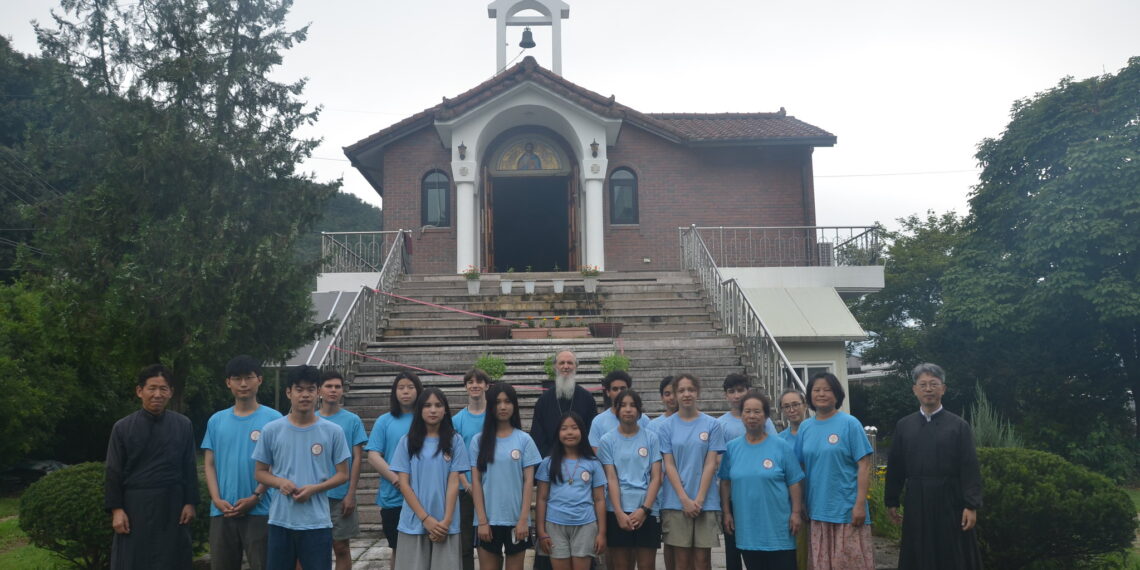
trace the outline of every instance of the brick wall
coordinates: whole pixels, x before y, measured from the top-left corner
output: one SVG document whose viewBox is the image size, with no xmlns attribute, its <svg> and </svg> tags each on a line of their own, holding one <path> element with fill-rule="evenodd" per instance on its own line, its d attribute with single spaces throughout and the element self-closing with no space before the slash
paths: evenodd
<svg viewBox="0 0 1140 570">
<path fill-rule="evenodd" d="M 608 149 L 609 171 L 623 167 L 632 170 L 638 177 L 639 225 L 610 226 L 607 202 L 605 216 L 606 265 L 609 270 L 670 270 L 679 268 L 678 226 L 785 226 L 814 225 L 814 195 L 811 183 L 811 148 L 733 148 L 693 149 L 674 144 L 628 124 L 623 127 L 617 146 Z M 420 229 L 420 186 L 423 175 L 436 168 L 450 176 L 450 154 L 441 145 L 435 129 L 423 129 L 388 146 L 384 155 L 384 212 L 386 229 Z M 456 252 L 454 182 L 451 194 L 451 227 L 414 233 L 413 241 L 413 271 L 417 273 L 450 273 L 455 269 Z M 604 191 L 608 202 L 608 180 Z"/>
</svg>

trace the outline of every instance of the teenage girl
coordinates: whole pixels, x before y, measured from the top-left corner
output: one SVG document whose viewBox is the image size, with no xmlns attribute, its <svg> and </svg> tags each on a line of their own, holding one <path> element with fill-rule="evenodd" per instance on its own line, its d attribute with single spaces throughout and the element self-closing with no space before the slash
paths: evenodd
<svg viewBox="0 0 1140 570">
<path fill-rule="evenodd" d="M 637 424 L 642 414 L 642 401 L 638 392 L 626 389 L 614 397 L 614 411 L 619 420 L 617 428 L 602 436 L 599 447 L 599 458 L 606 472 L 609 495 L 607 507 L 607 542 L 612 570 L 632 570 L 636 565 L 640 570 L 654 569 L 657 547 L 660 541 L 660 529 L 654 504 L 662 482 L 660 447 L 656 433 Z"/>
<path fill-rule="evenodd" d="M 397 473 L 403 498 L 402 510 L 398 527 L 400 547 L 394 567 L 430 570 L 454 570 L 461 566 L 458 491 L 462 474 L 469 470 L 470 462 L 461 436 L 454 431 L 447 399 L 440 389 L 428 386 L 415 401 L 413 420 L 409 432 L 399 442 L 390 464 L 391 470 Z"/>
<path fill-rule="evenodd" d="M 679 410 L 663 423 L 658 431 L 667 481 L 665 485 L 662 517 L 662 532 L 665 545 L 672 546 L 674 568 L 683 569 L 709 570 L 711 566 L 711 549 L 719 544 L 720 525 L 717 519 L 721 506 L 718 488 L 714 481 L 719 454 L 725 451 L 725 443 L 721 426 L 716 419 L 699 411 L 700 380 L 692 374 L 680 374 L 675 377 L 673 384 Z"/>
<path fill-rule="evenodd" d="M 605 475 L 586 438 L 588 431 L 584 421 L 576 412 L 570 411 L 561 416 L 558 429 L 558 443 L 552 447 L 551 455 L 542 461 L 537 471 L 538 491 L 536 506 L 538 545 L 550 556 L 553 570 L 589 570 L 592 556 L 601 554 L 606 547 L 604 493 Z"/>
<path fill-rule="evenodd" d="M 393 570 L 398 541 L 398 527 L 403 501 L 397 474 L 390 469 L 388 462 L 391 458 L 401 438 L 409 432 L 413 417 L 413 405 L 423 389 L 422 383 L 414 372 L 404 371 L 397 374 L 392 383 L 389 400 L 389 412 L 382 415 L 376 420 L 365 448 L 370 465 L 380 474 L 380 487 L 376 495 L 376 503 L 381 509 L 381 520 L 383 532 L 392 551 L 392 566 Z"/>
<path fill-rule="evenodd" d="M 484 419 L 482 432 L 472 437 L 469 452 L 476 460 L 472 470 L 472 487 L 478 543 L 479 568 L 486 570 L 504 568 L 504 556 L 506 570 L 522 570 L 526 551 L 531 545 L 529 535 L 529 511 L 536 467 L 543 460 L 531 436 L 522 430 L 517 393 L 511 384 L 495 382 L 487 392 L 488 412 Z"/>
</svg>

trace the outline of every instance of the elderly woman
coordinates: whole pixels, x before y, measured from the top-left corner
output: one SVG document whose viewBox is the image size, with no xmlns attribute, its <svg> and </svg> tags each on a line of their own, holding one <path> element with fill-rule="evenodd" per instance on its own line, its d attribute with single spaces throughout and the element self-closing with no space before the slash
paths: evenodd
<svg viewBox="0 0 1140 570">
<path fill-rule="evenodd" d="M 866 497 L 868 492 L 873 451 L 858 420 L 852 416 L 839 410 L 845 398 L 845 393 L 838 379 L 831 373 L 822 372 L 813 376 L 807 385 L 809 406 L 817 415 L 801 423 L 796 443 L 796 450 L 807 476 L 807 507 L 810 520 L 810 562 L 815 570 L 865 569 L 870 570 L 874 568 L 870 520 Z"/>
<path fill-rule="evenodd" d="M 767 435 L 764 425 L 771 413 L 770 401 L 761 391 L 753 389 L 742 399 L 742 418 L 746 431 L 744 435 L 729 442 L 719 469 L 721 499 L 725 531 L 734 534 L 745 565 L 750 570 L 795 570 L 797 565 L 794 535 L 801 533 L 802 510 L 800 482 L 804 476 L 792 447 L 780 437 Z"/>
</svg>

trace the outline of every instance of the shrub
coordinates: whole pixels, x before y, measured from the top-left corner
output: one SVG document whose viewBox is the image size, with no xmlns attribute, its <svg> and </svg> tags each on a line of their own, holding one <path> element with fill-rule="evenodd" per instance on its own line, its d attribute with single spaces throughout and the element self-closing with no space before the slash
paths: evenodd
<svg viewBox="0 0 1140 570">
<path fill-rule="evenodd" d="M 976 445 L 980 447 L 992 447 L 997 448 L 1014 447 L 1019 448 L 1024 446 L 1023 442 L 1009 421 L 1003 418 L 999 411 L 990 403 L 979 383 L 975 389 L 976 401 L 970 408 L 970 417 Z"/>
<path fill-rule="evenodd" d="M 113 533 L 110 514 L 104 510 L 104 492 L 105 468 L 103 463 L 91 462 L 68 467 L 51 473 L 27 488 L 20 499 L 19 526 L 35 546 L 51 551 L 76 567 L 87 569 L 100 569 L 109 567 Z M 199 502 L 191 531 L 195 553 L 205 552 L 208 543 L 210 499 L 204 478 L 199 472 Z"/>
<path fill-rule="evenodd" d="M 604 377 L 611 372 L 619 370 L 624 371 L 628 371 L 630 364 L 630 359 L 623 355 L 615 353 L 605 357 L 600 360 L 601 375 Z"/>
<path fill-rule="evenodd" d="M 1107 478 L 1047 452 L 1013 448 L 980 448 L 978 452 L 984 484 L 984 506 L 979 516 L 978 532 L 986 567 L 1002 569 L 1107 567 L 1110 559 L 1120 557 L 1132 544 L 1137 526 L 1136 513 L 1128 496 Z"/>
<path fill-rule="evenodd" d="M 869 508 L 872 522 L 872 533 L 876 536 L 887 538 L 897 542 L 901 539 L 901 525 L 895 524 L 891 519 L 884 503 L 885 489 L 885 476 L 886 470 L 884 466 L 875 467 L 872 472 L 868 495 Z"/>
<path fill-rule="evenodd" d="M 504 359 L 489 353 L 484 353 L 474 363 L 474 368 L 484 371 L 490 378 L 493 382 L 498 380 L 506 373 L 506 364 Z"/>
</svg>

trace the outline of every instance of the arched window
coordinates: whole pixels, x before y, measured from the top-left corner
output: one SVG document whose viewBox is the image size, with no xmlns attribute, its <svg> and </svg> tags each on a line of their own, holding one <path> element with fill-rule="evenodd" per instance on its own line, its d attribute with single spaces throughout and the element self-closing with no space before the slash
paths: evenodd
<svg viewBox="0 0 1140 570">
<path fill-rule="evenodd" d="M 625 168 L 620 168 L 610 174 L 610 223 L 615 225 L 622 224 L 639 224 L 637 178 L 633 172 Z"/>
<path fill-rule="evenodd" d="M 423 226 L 450 227 L 450 181 L 447 175 L 439 171 L 431 171 L 423 179 L 421 187 L 421 222 Z"/>
</svg>

